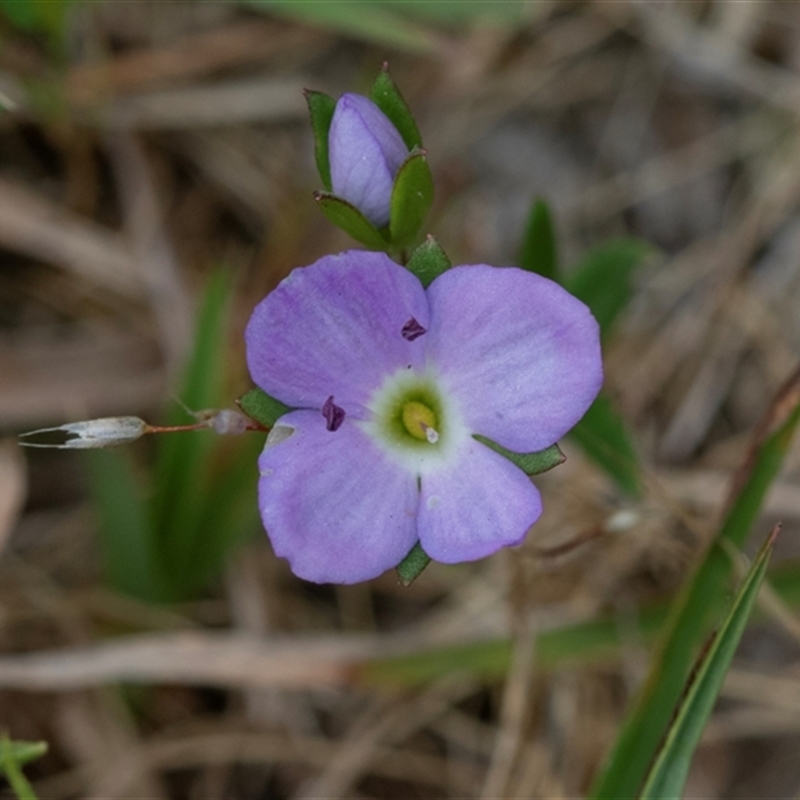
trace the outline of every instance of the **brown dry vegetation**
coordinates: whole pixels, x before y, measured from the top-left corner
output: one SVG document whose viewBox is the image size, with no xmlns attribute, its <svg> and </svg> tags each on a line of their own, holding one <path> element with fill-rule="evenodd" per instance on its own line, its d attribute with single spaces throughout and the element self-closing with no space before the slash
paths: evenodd
<svg viewBox="0 0 800 800">
<path fill-rule="evenodd" d="M 68 65 L 55 68 L 41 41 L 4 26 L 0 88 L 12 110 L 0 116 L 0 428 L 7 437 L 0 450 L 0 725 L 18 739 L 46 739 L 51 753 L 26 770 L 41 798 L 576 797 L 586 792 L 647 664 L 647 645 L 634 641 L 607 663 L 539 669 L 533 657 L 537 633 L 610 610 L 629 626 L 638 606 L 675 590 L 711 532 L 731 475 L 745 454 L 749 434 L 800 353 L 800 2 L 683 2 L 541 2 L 525 5 L 519 24 L 429 28 L 433 49 L 418 54 L 247 10 L 234 3 L 83 3 L 73 8 Z M 391 575 L 355 588 L 312 587 L 295 580 L 259 532 L 200 601 L 152 608 L 104 588 L 82 462 L 74 453 L 18 451 L 13 437 L 20 430 L 115 413 L 158 419 L 189 346 L 196 300 L 210 272 L 222 262 L 236 275 L 238 289 L 229 360 L 231 400 L 249 387 L 239 337 L 251 307 L 292 268 L 353 244 L 320 216 L 310 196 L 317 184 L 302 89 L 364 91 L 385 58 L 419 122 L 438 189 L 430 226 L 456 263 L 512 263 L 531 197 L 540 194 L 552 202 L 565 263 L 609 236 L 635 234 L 659 250 L 639 276 L 637 292 L 606 349 L 607 387 L 634 433 L 645 467 L 647 493 L 641 503 L 628 501 L 572 447 L 567 464 L 539 480 L 547 511 L 522 548 L 463 568 L 432 566 L 409 590 Z M 748 635 L 695 763 L 686 795 L 708 797 L 794 797 L 800 795 L 800 623 L 773 598 L 764 623 Z M 374 657 L 502 635 L 513 641 L 510 667 L 502 681 L 451 675 L 422 687 L 401 689 L 365 682 L 360 666 Z M 800 500 L 796 453 L 770 498 L 761 533 L 779 516 L 786 525 L 778 556 L 796 556 Z M 564 555 L 547 553 L 582 537 L 587 540 Z"/>
</svg>

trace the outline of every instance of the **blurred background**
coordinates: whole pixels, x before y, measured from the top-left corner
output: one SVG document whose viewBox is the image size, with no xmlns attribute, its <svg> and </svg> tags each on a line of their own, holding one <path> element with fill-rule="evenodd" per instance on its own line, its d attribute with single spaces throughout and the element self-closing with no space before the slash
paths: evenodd
<svg viewBox="0 0 800 800">
<path fill-rule="evenodd" d="M 800 356 L 800 4 L 775 0 L 427 2 L 46 2 L 0 1 L 0 650 L 0 726 L 15 739 L 47 740 L 50 752 L 25 770 L 41 798 L 240 798 L 577 797 L 586 794 L 648 664 L 653 636 L 667 605 L 711 534 L 754 427 Z M 533 200 L 548 202 L 566 275 L 594 270 L 594 296 L 614 306 L 606 335 L 606 407 L 594 433 L 565 442 L 566 464 L 538 478 L 546 511 L 521 548 L 457 568 L 433 565 L 408 589 L 391 573 L 362 586 L 305 585 L 274 557 L 256 515 L 254 463 L 264 435 L 223 439 L 208 431 L 148 437 L 120 451 L 19 450 L 16 433 L 79 419 L 134 414 L 159 424 L 190 424 L 205 409 L 228 407 L 249 388 L 241 337 L 251 309 L 292 268 L 356 245 L 321 216 L 311 196 L 320 187 L 302 89 L 366 92 L 384 60 L 417 119 L 435 179 L 436 201 L 427 225 L 455 263 L 517 264 Z M 800 797 L 800 627 L 791 608 L 800 604 L 800 460 L 796 449 L 770 495 L 754 538 L 761 540 L 777 518 L 785 522 L 769 601 L 745 641 L 693 766 L 688 797 Z"/>
</svg>

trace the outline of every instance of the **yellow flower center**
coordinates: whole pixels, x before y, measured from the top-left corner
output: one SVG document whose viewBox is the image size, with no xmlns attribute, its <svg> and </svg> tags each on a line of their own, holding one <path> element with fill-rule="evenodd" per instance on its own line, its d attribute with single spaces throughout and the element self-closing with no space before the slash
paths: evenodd
<svg viewBox="0 0 800 800">
<path fill-rule="evenodd" d="M 402 422 L 407 432 L 416 439 L 433 443 L 438 442 L 437 420 L 434 411 L 426 405 L 414 400 L 404 403 L 402 411 Z"/>
</svg>

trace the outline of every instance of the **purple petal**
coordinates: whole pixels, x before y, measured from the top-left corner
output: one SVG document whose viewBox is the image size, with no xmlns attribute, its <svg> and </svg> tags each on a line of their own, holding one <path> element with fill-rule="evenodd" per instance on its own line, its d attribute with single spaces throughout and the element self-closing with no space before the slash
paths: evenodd
<svg viewBox="0 0 800 800">
<path fill-rule="evenodd" d="M 345 94 L 337 102 L 328 135 L 331 178 L 333 193 L 355 205 L 371 222 L 380 228 L 389 224 L 391 195 L 396 172 L 410 153 L 394 125 L 374 103 L 366 97 L 354 94 Z"/>
<path fill-rule="evenodd" d="M 452 268 L 437 278 L 427 290 L 431 313 L 425 351 L 451 392 L 458 398 L 466 424 L 475 432 L 485 436 L 518 453 L 536 451 L 552 445 L 579 421 L 598 393 L 603 379 L 598 326 L 587 307 L 554 282 L 520 269 L 477 265 Z"/>
<path fill-rule="evenodd" d="M 471 438 L 459 458 L 451 467 L 422 476 L 418 526 L 420 543 L 430 558 L 445 563 L 455 563 L 483 558 L 504 547 L 520 543 L 530 527 L 540 516 L 542 508 L 539 492 L 527 476 L 510 462 Z"/>
<path fill-rule="evenodd" d="M 349 415 L 360 418 L 371 393 L 381 385 L 386 375 L 405 367 L 420 368 L 424 364 L 422 342 L 408 342 L 401 334 L 402 327 L 412 315 L 426 326 L 428 318 L 427 300 L 421 285 L 413 275 L 381 253 L 350 251 L 338 255 L 324 257 L 311 266 L 295 270 L 255 308 L 245 333 L 247 360 L 251 375 L 257 386 L 290 406 L 321 409 L 329 396 L 335 396 L 337 405 Z"/>
<path fill-rule="evenodd" d="M 356 424 L 346 420 L 335 435 L 330 435 L 319 412 L 295 411 L 282 417 L 275 428 L 292 427 L 294 432 L 277 444 L 268 444 L 260 457 L 259 506 L 263 522 L 277 555 L 288 559 L 293 572 L 303 579 L 319 583 L 353 583 L 370 579 L 398 565 L 416 542 L 416 514 L 419 500 L 415 475 L 393 464 L 378 450 Z"/>
</svg>

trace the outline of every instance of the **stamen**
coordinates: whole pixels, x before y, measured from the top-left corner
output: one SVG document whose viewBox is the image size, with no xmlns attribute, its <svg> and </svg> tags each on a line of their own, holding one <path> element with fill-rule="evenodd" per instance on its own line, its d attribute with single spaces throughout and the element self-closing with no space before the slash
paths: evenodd
<svg viewBox="0 0 800 800">
<path fill-rule="evenodd" d="M 345 418 L 345 410 L 334 404 L 334 397 L 330 396 L 325 402 L 321 410 L 324 417 L 325 417 L 327 430 L 333 432 L 339 429 Z"/>
<path fill-rule="evenodd" d="M 409 341 L 413 341 L 427 332 L 427 330 L 412 316 L 404 325 L 401 331 L 402 336 Z"/>
<path fill-rule="evenodd" d="M 432 444 L 438 442 L 439 438 L 439 434 L 433 427 L 427 426 L 423 423 L 420 423 L 424 431 L 427 441 Z"/>
</svg>

